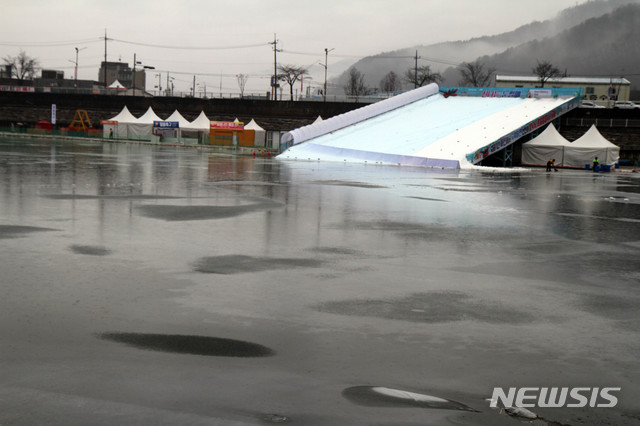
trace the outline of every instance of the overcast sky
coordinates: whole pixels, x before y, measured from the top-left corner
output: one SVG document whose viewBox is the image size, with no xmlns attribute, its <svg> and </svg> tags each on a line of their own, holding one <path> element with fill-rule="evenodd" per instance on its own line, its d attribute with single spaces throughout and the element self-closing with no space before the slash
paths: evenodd
<svg viewBox="0 0 640 426">
<path fill-rule="evenodd" d="M 333 49 L 328 56 L 329 77 L 338 62 L 402 48 L 497 34 L 514 29 L 521 25 L 554 17 L 560 10 L 583 3 L 587 0 L 326 0 L 320 1 L 294 0 L 246 0 L 242 1 L 194 0 L 181 1 L 169 0 L 90 0 L 4 0 L 2 7 L 2 24 L 0 28 L 0 57 L 15 56 L 22 50 L 39 61 L 41 68 L 63 70 L 66 78 L 73 78 L 77 46 L 78 52 L 78 78 L 97 80 L 99 67 L 105 52 L 105 29 L 109 40 L 107 46 L 107 60 L 133 63 L 134 52 L 137 60 L 156 69 L 147 73 L 147 89 L 153 90 L 159 75 L 164 88 L 168 71 L 175 80 L 176 90 L 190 90 L 195 74 L 199 92 L 206 84 L 208 92 L 239 92 L 235 74 L 249 74 L 246 92 L 265 93 L 269 88 L 268 76 L 273 72 L 274 55 L 271 44 L 276 33 L 279 49 L 278 64 L 309 66 L 313 79 L 322 85 L 324 72 L 324 48 Z"/>
</svg>

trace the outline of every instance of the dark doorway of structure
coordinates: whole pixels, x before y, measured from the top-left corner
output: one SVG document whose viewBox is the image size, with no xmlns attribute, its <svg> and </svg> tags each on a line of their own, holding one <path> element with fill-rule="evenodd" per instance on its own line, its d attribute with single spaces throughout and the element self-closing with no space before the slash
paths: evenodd
<svg viewBox="0 0 640 426">
<path fill-rule="evenodd" d="M 499 151 L 488 156 L 481 161 L 480 165 L 487 167 L 512 167 L 515 165 L 519 165 L 521 156 L 521 147 L 522 143 L 519 141 L 506 147 Z M 517 158 L 515 155 L 517 150 Z"/>
</svg>

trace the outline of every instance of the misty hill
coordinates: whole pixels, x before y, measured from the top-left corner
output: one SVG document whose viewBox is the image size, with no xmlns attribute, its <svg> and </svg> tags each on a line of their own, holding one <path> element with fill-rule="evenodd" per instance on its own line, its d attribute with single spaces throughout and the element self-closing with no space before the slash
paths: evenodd
<svg viewBox="0 0 640 426">
<path fill-rule="evenodd" d="M 633 86 L 640 84 L 640 3 L 621 7 L 610 13 L 596 18 L 592 18 L 553 37 L 528 42 L 499 54 L 480 58 L 481 61 L 494 67 L 503 73 L 531 75 L 531 70 L 536 63 L 536 59 L 549 61 L 561 70 L 566 70 L 569 75 L 583 76 L 624 77 L 630 80 Z M 459 73 L 455 72 L 459 78 Z"/>
<path fill-rule="evenodd" d="M 429 65 L 433 71 L 443 73 L 445 85 L 457 85 L 461 74 L 453 68 L 463 62 L 471 62 L 481 57 L 489 57 L 499 73 L 520 73 L 529 74 L 537 59 L 551 61 L 563 70 L 567 68 L 568 72 L 575 75 L 583 72 L 568 65 L 568 61 L 556 62 L 539 48 L 533 50 L 543 56 L 538 56 L 525 52 L 538 42 L 541 47 L 543 40 L 548 48 L 553 49 L 553 43 L 547 41 L 566 34 L 568 30 L 581 25 L 592 19 L 603 16 L 630 4 L 640 5 L 640 0 L 608 0 L 606 1 L 592 1 L 563 10 L 553 19 L 541 22 L 535 21 L 509 32 L 493 36 L 485 36 L 463 41 L 445 42 L 426 46 L 422 45 L 383 53 L 361 59 L 353 65 L 365 76 L 366 83 L 369 87 L 377 88 L 381 79 L 391 71 L 400 76 L 404 75 L 406 70 L 414 67 L 416 50 L 419 57 L 418 65 Z M 347 71 L 331 82 L 336 94 L 343 94 L 342 89 L 347 79 Z M 568 52 L 560 52 L 558 48 L 574 50 L 568 38 L 566 43 L 558 43 L 554 57 L 564 55 Z M 613 58 L 606 68 L 616 70 L 615 75 L 619 74 L 621 69 L 633 70 L 627 67 L 616 67 L 617 60 L 627 55 L 620 58 Z M 608 71 L 599 68 L 597 72 L 592 71 L 588 74 L 606 75 Z M 510 51 L 514 60 L 507 60 L 507 56 L 498 58 L 498 54 L 505 54 Z M 609 20 L 596 24 L 589 25 L 617 25 Z M 609 33 L 609 27 L 596 30 L 602 33 Z M 612 44 L 623 43 L 625 40 L 614 41 L 608 37 Z M 616 37 L 625 37 L 619 31 L 615 31 Z M 503 59 L 508 65 L 503 68 L 501 64 Z M 518 66 L 512 65 L 519 60 Z M 598 68 L 595 64 L 590 69 Z M 634 33 L 636 29 L 628 29 Z"/>
</svg>

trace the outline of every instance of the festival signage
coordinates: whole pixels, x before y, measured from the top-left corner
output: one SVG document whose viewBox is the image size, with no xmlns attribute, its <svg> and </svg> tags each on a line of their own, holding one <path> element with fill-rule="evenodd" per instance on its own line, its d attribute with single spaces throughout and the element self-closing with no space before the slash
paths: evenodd
<svg viewBox="0 0 640 426">
<path fill-rule="evenodd" d="M 579 106 L 579 102 L 578 98 L 573 98 L 564 104 L 529 122 L 510 133 L 504 136 L 498 140 L 477 150 L 473 153 L 467 154 L 466 159 L 471 163 L 476 164 L 486 157 L 498 151 L 515 142 L 522 137 L 547 124 L 568 111 Z"/>
<path fill-rule="evenodd" d="M 177 121 L 154 121 L 153 123 L 153 127 L 156 128 L 179 128 L 179 122 Z"/>
<path fill-rule="evenodd" d="M 566 96 L 570 97 L 577 96 L 582 96 L 582 88 L 526 88 L 506 88 L 484 87 L 448 87 L 442 86 L 438 89 L 444 97 L 460 96 L 464 97 L 469 96 L 473 97 L 494 98 L 540 98 L 561 97 Z"/>
<path fill-rule="evenodd" d="M 244 129 L 244 123 L 242 122 L 217 121 L 211 121 L 210 128 L 213 129 L 221 129 L 236 130 L 240 130 Z"/>
<path fill-rule="evenodd" d="M 118 123 L 118 121 L 112 120 L 101 120 L 100 123 L 102 125 L 117 125 Z"/>
<path fill-rule="evenodd" d="M 35 92 L 35 88 L 30 86 L 0 86 L 0 91 L 17 92 L 26 92 L 33 93 Z"/>
</svg>

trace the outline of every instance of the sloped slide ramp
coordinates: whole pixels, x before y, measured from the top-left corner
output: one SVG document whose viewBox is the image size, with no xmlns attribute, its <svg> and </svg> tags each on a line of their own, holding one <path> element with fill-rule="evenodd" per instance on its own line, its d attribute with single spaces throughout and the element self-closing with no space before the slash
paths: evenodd
<svg viewBox="0 0 640 426">
<path fill-rule="evenodd" d="M 471 167 L 487 156 L 513 143 L 523 136 L 543 126 L 578 105 L 578 99 L 574 96 L 556 96 L 549 90 L 535 92 L 527 89 L 506 89 L 484 90 L 480 96 L 450 96 L 441 94 L 437 85 L 433 84 L 293 131 L 282 136 L 281 145 L 289 147 L 276 158 L 284 160 L 329 161 L 421 166 L 454 169 Z"/>
</svg>

